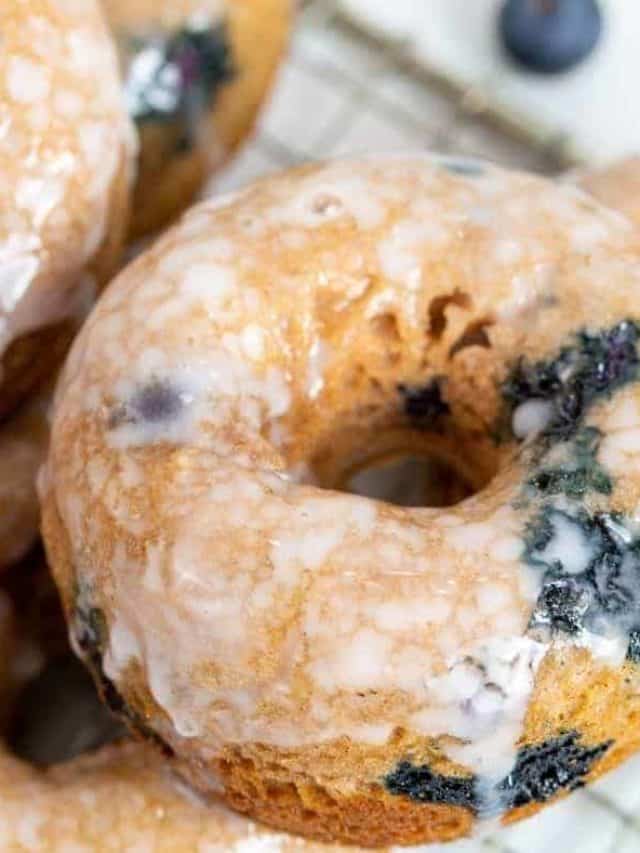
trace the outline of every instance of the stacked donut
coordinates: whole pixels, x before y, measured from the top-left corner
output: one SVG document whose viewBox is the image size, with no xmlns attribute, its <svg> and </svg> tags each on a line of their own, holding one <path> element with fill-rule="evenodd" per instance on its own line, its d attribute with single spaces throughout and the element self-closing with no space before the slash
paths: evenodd
<svg viewBox="0 0 640 853">
<path fill-rule="evenodd" d="M 94 296 L 116 271 L 124 241 L 167 223 L 246 134 L 281 53 L 289 18 L 286 0 L 104 3 L 113 36 L 89 0 L 19 0 L 0 12 L 0 163 L 5 167 L 0 231 L 6 259 L 0 279 L 2 317 L 0 563 L 8 579 L 0 593 L 0 689 L 6 709 L 25 675 L 24 648 L 45 630 L 24 614 L 38 575 L 22 559 L 37 539 L 35 473 L 47 455 L 38 480 L 45 548 L 75 650 L 90 670 L 102 700 L 140 742 L 124 741 L 43 771 L 3 749 L 0 753 L 0 845 L 3 850 L 113 849 L 322 851 L 322 843 L 390 847 L 466 836 L 485 819 L 515 821 L 621 762 L 640 746 L 637 724 L 640 650 L 640 299 L 640 258 L 635 200 L 619 189 L 638 166 L 583 179 L 586 187 L 622 213 L 601 206 L 579 189 L 475 162 L 415 155 L 308 166 L 195 207 L 111 282 L 83 324 Z M 385 501 L 397 471 L 411 471 L 413 493 Z M 47 400 L 56 381 L 49 436 Z M 54 641 L 37 642 L 42 658 Z"/>
<path fill-rule="evenodd" d="M 283 53 L 291 16 L 289 0 L 185 0 L 123 3 L 92 0 L 16 0 L 0 7 L 0 260 L 0 660 L 1 732 L 10 724 L 10 706 L 19 687 L 65 645 L 36 546 L 40 523 L 35 480 L 46 453 L 51 392 L 66 351 L 97 295 L 120 265 L 127 237 L 143 236 L 177 214 L 247 135 Z M 0 845 L 3 850 L 59 850 L 67 842 L 102 844 L 104 812 L 97 805 L 81 826 L 81 775 L 72 766 L 65 770 L 76 791 L 60 780 L 50 780 L 0 746 Z M 97 758 L 91 785 L 97 798 L 102 783 L 116 824 L 118 780 L 109 778 L 108 763 L 129 779 L 130 789 L 146 788 L 155 818 L 161 805 L 174 813 L 161 843 L 169 850 L 193 812 L 192 837 L 222 838 L 218 830 L 228 819 L 198 815 L 198 809 L 175 793 L 147 753 L 128 746 Z M 143 837 L 143 824 L 123 818 L 122 826 L 132 839 Z M 63 820 L 61 811 L 77 797 L 77 823 Z M 228 829 L 240 839 L 246 830 Z"/>
<path fill-rule="evenodd" d="M 36 527 L 34 476 L 46 438 L 46 387 L 100 288 L 111 278 L 120 260 L 126 232 L 139 236 L 164 223 L 189 202 L 204 180 L 247 134 L 282 54 L 289 21 L 287 0 L 233 0 L 225 6 L 219 0 L 172 2 L 104 2 L 114 39 L 108 34 L 96 4 L 61 0 L 31 3 L 20 0 L 2 10 L 2 116 L 0 241 L 3 272 L 0 284 L 0 440 L 3 470 L 0 489 L 0 567 L 19 558 L 34 540 Z M 140 143 L 136 142 L 131 119 L 136 122 Z M 137 178 L 131 206 L 131 187 L 135 174 Z M 117 46 L 123 78 L 118 73 Z"/>
</svg>

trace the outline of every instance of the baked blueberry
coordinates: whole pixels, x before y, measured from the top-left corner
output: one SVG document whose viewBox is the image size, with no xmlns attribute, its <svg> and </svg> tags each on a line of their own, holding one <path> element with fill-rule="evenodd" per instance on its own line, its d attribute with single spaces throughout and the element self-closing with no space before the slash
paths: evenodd
<svg viewBox="0 0 640 853">
<path fill-rule="evenodd" d="M 450 408 L 447 402 L 443 399 L 442 394 L 440 377 L 436 377 L 423 386 L 408 386 L 404 384 L 398 385 L 398 390 L 402 396 L 404 411 L 411 421 L 418 426 L 431 426 L 442 417 L 450 413 Z"/>
<path fill-rule="evenodd" d="M 394 770 L 385 777 L 384 782 L 386 788 L 391 794 L 407 796 L 417 802 L 430 803 L 444 803 L 448 805 L 465 807 L 475 812 L 477 807 L 475 787 L 476 782 L 473 776 L 447 776 L 433 772 L 428 765 L 415 765 L 408 761 L 401 761 Z"/>
<path fill-rule="evenodd" d="M 573 790 L 584 785 L 584 780 L 596 761 L 600 759 L 613 743 L 608 741 L 592 746 L 582 745 L 580 733 L 572 731 L 535 745 L 526 745 L 520 749 L 514 768 L 497 787 L 512 809 L 534 802 L 544 802 L 551 798 L 560 790 Z"/>
<path fill-rule="evenodd" d="M 499 21 L 500 36 L 504 46 L 511 57 L 530 71 L 545 73 L 555 73 L 570 69 L 587 57 L 597 44 L 603 28 L 602 15 L 596 0 L 506 0 L 502 8 Z"/>
<path fill-rule="evenodd" d="M 113 408 L 109 414 L 108 425 L 110 429 L 115 429 L 126 423 L 141 424 L 139 423 L 157 424 L 171 421 L 178 417 L 184 405 L 184 397 L 181 392 L 165 380 L 153 379 L 146 385 L 139 388 L 130 400 Z"/>
<path fill-rule="evenodd" d="M 188 26 L 165 38 L 152 39 L 132 47 L 134 57 L 131 62 L 125 86 L 130 113 L 137 122 L 156 121 L 180 121 L 191 130 L 210 106 L 220 86 L 233 78 L 234 69 L 226 26 L 222 24 L 212 27 Z"/>
</svg>

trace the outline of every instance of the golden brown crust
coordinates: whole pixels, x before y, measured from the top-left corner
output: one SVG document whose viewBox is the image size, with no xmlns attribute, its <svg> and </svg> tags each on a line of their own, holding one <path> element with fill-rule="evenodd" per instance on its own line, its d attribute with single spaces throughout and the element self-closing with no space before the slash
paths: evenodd
<svg viewBox="0 0 640 853">
<path fill-rule="evenodd" d="M 304 781 L 305 775 L 281 766 L 280 772 L 275 772 L 282 755 L 275 751 L 261 750 L 260 759 L 250 759 L 232 755 L 215 766 L 224 784 L 224 799 L 232 808 L 278 830 L 329 843 L 339 840 L 344 843 L 365 845 L 374 848 L 397 844 L 405 845 L 448 841 L 468 835 L 474 824 L 474 816 L 467 808 L 439 803 L 414 803 L 407 797 L 391 796 L 381 785 L 363 784 L 361 793 L 349 794 L 329 785 L 318 784 L 310 774 L 308 783 Z M 351 743 L 336 743 L 336 748 L 344 753 L 343 772 L 352 776 L 354 789 L 359 786 L 356 780 L 360 768 L 349 755 Z M 300 755 L 301 763 L 306 763 L 304 755 Z"/>
<path fill-rule="evenodd" d="M 225 787 L 225 800 L 237 811 L 252 815 L 270 827 L 330 843 L 336 839 L 376 847 L 445 841 L 469 835 L 475 822 L 469 809 L 438 803 L 416 803 L 405 797 L 393 797 L 380 786 L 366 785 L 365 779 L 382 778 L 386 769 L 384 756 L 344 740 L 324 750 L 292 751 L 283 758 L 282 752 L 258 746 L 228 751 L 224 759 L 214 766 Z M 610 748 L 581 782 L 592 781 L 632 756 L 640 747 L 640 732 L 635 722 L 640 718 L 640 671 L 630 663 L 619 672 L 595 664 L 587 651 L 574 649 L 548 657 L 541 666 L 519 747 L 546 743 L 572 729 L 582 733 L 581 742 L 585 748 L 611 742 Z M 429 744 L 398 734 L 408 755 L 444 775 L 458 775 L 462 771 Z M 340 784 L 322 786 L 313 780 L 332 764 L 340 764 L 344 777 L 351 779 L 356 789 L 361 779 L 367 794 L 350 795 L 342 790 Z M 512 809 L 501 817 L 506 825 L 525 818 L 544 808 L 545 802 L 534 802 Z M 191 776 L 196 787 L 200 781 L 196 770 Z M 565 789 L 552 799 L 558 800 L 568 793 Z M 189 767 L 180 769 L 189 779 Z"/>
<path fill-rule="evenodd" d="M 319 165 L 269 180 L 194 210 L 113 283 L 78 339 L 59 389 L 50 456 L 43 484 L 44 537 L 73 631 L 106 697 L 139 733 L 176 755 L 191 784 L 272 825 L 319 838 L 380 845 L 459 836 L 492 808 L 511 820 L 561 795 L 636 749 L 639 740 L 626 723 L 635 712 L 634 668 L 625 661 L 630 623 L 607 622 L 547 631 L 533 619 L 546 584 L 547 547 L 576 576 L 599 553 L 588 535 L 633 537 L 615 526 L 638 505 L 637 471 L 624 454 L 637 452 L 640 394 L 636 374 L 637 243 L 629 224 L 573 189 L 479 165 L 411 156 Z M 343 472 L 364 462 L 360 450 L 393 451 L 396 433 L 415 450 L 462 458 L 462 471 L 483 493 L 447 510 L 407 509 L 330 491 Z M 572 465 L 576 430 L 585 426 L 601 437 L 611 480 L 592 493 L 534 490 L 531 478 L 543 463 Z M 556 397 L 542 398 L 551 372 L 553 395 L 564 393 L 565 376 L 597 369 L 600 398 L 559 429 Z M 503 384 L 525 357 L 534 366 L 517 384 L 517 409 L 508 409 Z M 554 686 L 567 670 L 580 679 L 566 694 Z M 545 515 L 544 537 L 532 544 L 531 531 Z M 609 359 L 615 357 L 615 386 L 609 394 Z M 544 513 L 561 513 L 556 529 Z M 612 285 L 602 301 L 602 278 Z M 585 512 L 591 526 L 576 529 Z"/>
</svg>

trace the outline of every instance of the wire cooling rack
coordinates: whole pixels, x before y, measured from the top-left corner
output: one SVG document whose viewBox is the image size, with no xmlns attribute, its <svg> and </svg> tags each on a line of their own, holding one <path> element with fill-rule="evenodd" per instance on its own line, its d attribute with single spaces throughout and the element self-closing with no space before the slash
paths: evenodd
<svg viewBox="0 0 640 853">
<path fill-rule="evenodd" d="M 368 150 L 429 149 L 484 157 L 508 165 L 546 173 L 558 171 L 562 165 L 551 150 L 535 150 L 528 144 L 509 135 L 481 116 L 482 105 L 454 94 L 402 56 L 397 46 L 367 38 L 341 19 L 330 0 L 308 0 L 301 9 L 289 57 L 282 71 L 270 105 L 264 113 L 253 141 L 213 185 L 215 191 L 232 189 L 254 177 L 306 161 Z"/>
<path fill-rule="evenodd" d="M 558 173 L 563 165 L 552 149 L 534 149 L 482 116 L 482 105 L 452 92 L 402 56 L 397 46 L 371 39 L 343 21 L 330 0 L 307 0 L 301 6 L 292 46 L 272 98 L 259 123 L 253 140 L 224 173 L 213 181 L 208 191 L 217 193 L 232 190 L 257 177 L 310 160 L 373 150 L 428 149 L 483 157 L 502 164 L 550 174 Z M 634 759 L 615 772 L 529 820 L 479 839 L 425 848 L 425 853 L 486 853 L 549 853 L 550 848 L 560 853 L 640 853 L 640 759 Z"/>
</svg>

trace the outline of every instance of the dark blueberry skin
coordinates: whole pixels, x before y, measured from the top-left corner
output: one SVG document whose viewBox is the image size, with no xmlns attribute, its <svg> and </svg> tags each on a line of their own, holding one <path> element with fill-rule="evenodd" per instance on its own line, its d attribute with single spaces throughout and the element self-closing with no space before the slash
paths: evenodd
<svg viewBox="0 0 640 853">
<path fill-rule="evenodd" d="M 533 398 L 546 400 L 552 404 L 553 412 L 548 425 L 542 435 L 547 444 L 557 440 L 567 440 L 575 437 L 590 407 L 620 388 L 638 378 L 639 358 L 637 348 L 640 337 L 640 330 L 633 320 L 625 320 L 612 327 L 596 332 L 582 331 L 577 334 L 573 343 L 563 349 L 553 359 L 532 363 L 523 359 L 513 368 L 502 389 L 510 413 L 521 403 Z M 580 442 L 594 440 L 585 435 Z M 583 452 L 585 448 L 576 447 Z"/>
<path fill-rule="evenodd" d="M 118 405 L 110 412 L 108 420 L 109 428 L 114 429 L 126 423 L 144 423 L 157 424 L 165 422 L 170 422 L 179 416 L 184 406 L 184 397 L 179 390 L 165 380 L 153 379 L 147 384 L 138 388 L 127 403 Z"/>
<path fill-rule="evenodd" d="M 158 423 L 175 418 L 180 412 L 183 406 L 182 398 L 179 392 L 167 382 L 158 380 L 150 383 L 139 390 L 134 396 L 131 402 L 131 409 L 140 421 L 152 423 Z"/>
<path fill-rule="evenodd" d="M 598 451 L 603 435 L 598 428 L 585 423 L 589 410 L 627 384 L 638 380 L 640 330 L 634 321 L 627 320 L 595 332 L 584 330 L 575 335 L 574 340 L 551 359 L 533 363 L 521 359 L 502 388 L 510 412 L 528 399 L 542 399 L 551 404 L 551 415 L 546 427 L 529 450 L 532 469 L 519 506 L 534 498 L 536 509 L 526 526 L 524 559 L 528 565 L 542 572 L 542 588 L 528 627 L 536 633 L 577 635 L 584 629 L 600 634 L 611 628 L 628 634 L 640 624 L 640 541 L 627 519 L 616 513 L 588 511 L 584 498 L 592 495 L 609 496 L 615 484 L 598 459 Z M 582 569 L 564 565 L 558 554 L 562 552 L 549 547 L 560 529 L 570 527 L 583 543 L 590 557 Z M 559 441 L 566 444 L 566 462 L 547 465 L 548 453 Z"/>
<path fill-rule="evenodd" d="M 606 625 L 630 635 L 640 621 L 640 544 L 625 527 L 624 518 L 616 514 L 597 513 L 591 514 L 583 508 L 572 513 L 545 505 L 537 517 L 530 522 L 526 534 L 525 561 L 532 567 L 543 572 L 542 589 L 531 617 L 529 628 L 535 631 L 544 630 L 553 633 L 577 634 L 584 629 L 601 634 Z M 547 557 L 547 549 L 555 537 L 558 524 L 565 528 L 574 528 L 576 535 L 581 537 L 589 557 L 583 569 L 568 571 L 560 559 Z"/>
<path fill-rule="evenodd" d="M 584 785 L 584 778 L 590 771 L 593 765 L 607 750 L 611 745 L 611 741 L 592 747 L 586 747 L 580 744 L 580 735 L 576 732 L 570 732 L 557 738 L 536 745 L 526 746 L 519 751 L 515 766 L 511 772 L 498 786 L 506 808 L 517 808 L 533 802 L 545 802 L 561 790 L 574 790 Z"/>
<path fill-rule="evenodd" d="M 132 42 L 128 48 L 133 57 L 124 86 L 130 112 L 136 122 L 171 122 L 184 127 L 186 146 L 202 115 L 210 109 L 221 86 L 233 79 L 235 72 L 226 25 L 222 23 L 212 27 L 188 26 L 170 35 Z"/>
<path fill-rule="evenodd" d="M 611 495 L 613 485 L 610 477 L 598 461 L 597 456 L 602 436 L 601 431 L 594 427 L 583 427 L 575 436 L 572 447 L 574 460 L 570 466 L 546 466 L 542 464 L 529 479 L 528 485 L 541 495 L 549 496 L 562 494 L 571 499 L 581 498 L 589 491 L 605 495 Z"/>
<path fill-rule="evenodd" d="M 626 656 L 628 660 L 635 664 L 640 664 L 640 627 L 636 627 L 630 632 L 629 643 Z"/>
<path fill-rule="evenodd" d="M 610 747 L 611 741 L 591 747 L 581 745 L 579 732 L 570 731 L 538 744 L 523 746 L 518 752 L 516 761 L 510 773 L 495 786 L 495 805 L 504 811 L 534 802 L 545 802 L 562 790 L 573 790 L 584 785 L 584 778 L 590 771 L 595 763 Z M 486 802 L 478 794 L 478 777 L 446 776 L 435 773 L 426 765 L 415 765 L 406 760 L 401 762 L 383 779 L 386 790 L 391 794 L 405 796 L 418 803 L 439 803 L 467 808 L 474 814 L 481 812 L 485 817 Z M 486 784 L 481 787 L 486 791 Z"/>
<path fill-rule="evenodd" d="M 507 0 L 502 7 L 499 20 L 499 28 L 501 40 L 509 55 L 526 69 L 535 72 L 551 74 L 569 70 L 581 62 L 592 52 L 599 40 L 603 29 L 603 23 L 601 11 L 596 0 Z"/>
<path fill-rule="evenodd" d="M 386 788 L 391 794 L 404 795 L 415 801 L 425 803 L 442 803 L 447 805 L 464 807 L 476 812 L 475 781 L 474 777 L 448 776 L 433 773 L 427 765 L 414 765 L 408 761 L 401 761 L 394 770 L 385 777 L 384 783 Z"/>
</svg>

